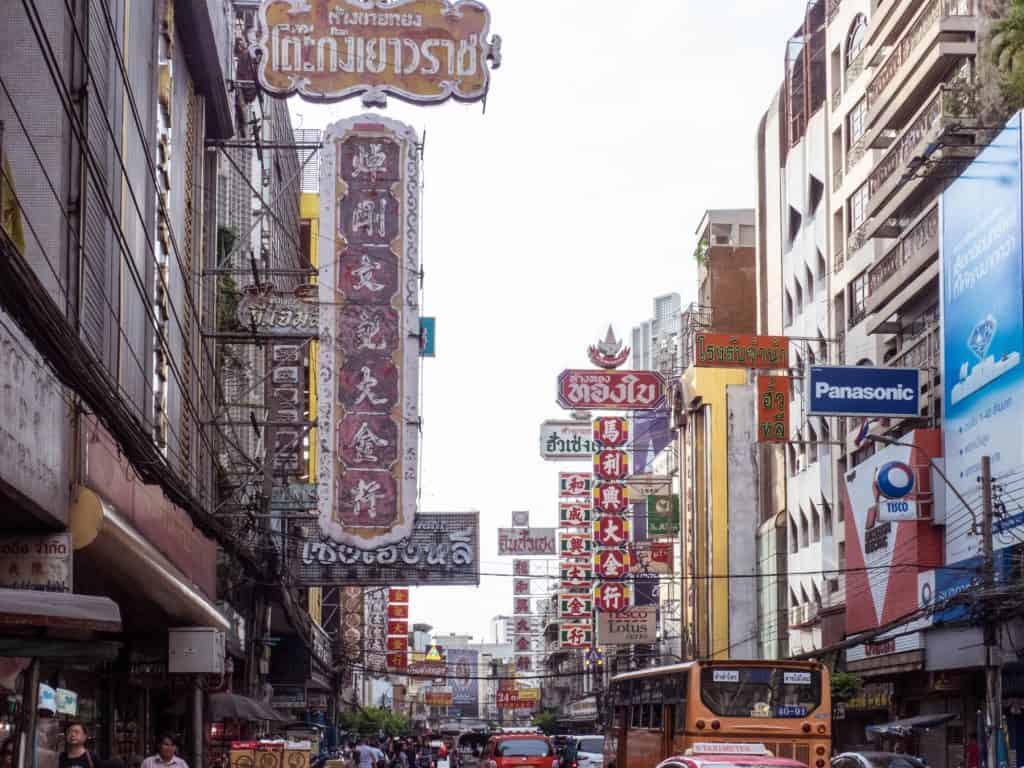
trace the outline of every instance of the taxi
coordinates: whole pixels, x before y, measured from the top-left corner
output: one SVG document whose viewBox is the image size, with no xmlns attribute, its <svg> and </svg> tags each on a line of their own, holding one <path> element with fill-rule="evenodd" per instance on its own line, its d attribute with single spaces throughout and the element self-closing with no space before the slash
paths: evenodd
<svg viewBox="0 0 1024 768">
<path fill-rule="evenodd" d="M 792 759 L 775 757 L 763 744 L 753 743 L 696 743 L 684 753 L 667 758 L 658 764 L 657 768 L 808 768 L 804 763 Z"/>
</svg>

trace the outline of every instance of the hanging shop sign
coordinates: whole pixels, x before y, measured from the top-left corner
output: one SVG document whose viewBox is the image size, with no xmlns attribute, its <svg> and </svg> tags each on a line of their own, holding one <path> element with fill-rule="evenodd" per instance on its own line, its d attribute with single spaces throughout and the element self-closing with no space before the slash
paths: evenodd
<svg viewBox="0 0 1024 768">
<path fill-rule="evenodd" d="M 593 626 L 587 623 L 564 623 L 559 626 L 559 635 L 560 647 L 564 649 L 584 649 L 593 646 Z"/>
<path fill-rule="evenodd" d="M 319 522 L 322 535 L 332 542 L 368 550 L 400 542 L 412 535 L 416 513 L 420 422 L 418 413 L 419 335 L 419 156 L 417 135 L 411 127 L 378 115 L 365 115 L 333 123 L 324 134 L 321 171 L 321 221 L 334 222 L 335 267 L 321 271 L 318 287 L 320 304 L 318 420 L 323 436 L 318 447 Z"/>
<path fill-rule="evenodd" d="M 791 379 L 785 376 L 757 376 L 757 431 L 758 443 L 784 443 L 789 441 L 789 428 Z"/>
<path fill-rule="evenodd" d="M 657 641 L 657 607 L 634 607 L 615 613 L 599 613 L 597 622 L 598 645 L 627 645 L 652 643 Z"/>
<path fill-rule="evenodd" d="M 359 548 L 307 536 L 303 539 L 296 538 L 294 558 L 298 561 L 295 568 L 296 586 L 329 586 L 344 583 L 365 586 L 390 586 L 396 583 L 418 585 L 478 585 L 480 567 L 479 512 L 462 513 L 421 513 L 416 518 L 412 535 L 398 543 L 370 548 Z"/>
<path fill-rule="evenodd" d="M 409 631 L 409 624 L 407 620 L 388 619 L 388 636 L 407 636 Z"/>
<path fill-rule="evenodd" d="M 593 599 L 588 595 L 566 594 L 559 594 L 559 618 L 578 618 L 590 616 L 593 610 Z"/>
<path fill-rule="evenodd" d="M 531 592 L 530 587 L 530 579 L 513 579 L 513 595 L 530 595 Z"/>
<path fill-rule="evenodd" d="M 568 594 L 589 595 L 592 587 L 592 581 L 588 580 L 559 580 L 560 589 L 563 593 Z"/>
<path fill-rule="evenodd" d="M 532 615 L 531 600 L 529 597 L 514 597 L 513 602 L 513 615 L 517 617 L 521 616 L 528 617 Z"/>
<path fill-rule="evenodd" d="M 644 500 L 649 496 L 670 494 L 671 484 L 671 479 L 668 475 L 636 474 L 627 477 L 624 483 L 632 500 Z"/>
<path fill-rule="evenodd" d="M 452 706 L 454 695 L 451 687 L 431 687 L 424 690 L 424 702 L 426 706 L 433 707 L 447 707 Z"/>
<path fill-rule="evenodd" d="M 628 508 L 630 499 L 628 491 L 624 485 L 615 483 L 606 483 L 595 486 L 593 493 L 593 506 L 598 513 L 613 515 L 622 513 Z"/>
<path fill-rule="evenodd" d="M 271 504 L 271 509 L 275 511 L 297 510 L 316 509 L 318 504 L 318 490 L 316 484 L 292 484 L 272 487 Z"/>
<path fill-rule="evenodd" d="M 501 66 L 501 36 L 490 36 L 490 11 L 476 0 L 349 0 L 263 0 L 260 9 L 259 40 L 254 52 L 258 60 L 259 85 L 274 97 L 284 98 L 294 94 L 313 102 L 336 102 L 362 95 L 364 104 L 384 105 L 388 95 L 416 104 L 435 104 L 451 99 L 471 103 L 487 97 L 491 68 Z"/>
<path fill-rule="evenodd" d="M 631 554 L 628 550 L 612 549 L 594 553 L 593 565 L 595 575 L 601 579 L 620 579 L 628 575 L 632 562 Z"/>
<path fill-rule="evenodd" d="M 496 705 L 498 709 L 529 710 L 535 709 L 539 704 L 539 696 L 532 693 L 530 691 L 539 689 L 500 689 L 496 691 Z"/>
<path fill-rule="evenodd" d="M 634 574 L 654 574 L 667 575 L 673 573 L 673 544 L 669 542 L 635 542 L 630 546 L 631 564 L 630 571 Z"/>
<path fill-rule="evenodd" d="M 534 557 L 556 555 L 556 540 L 554 528 L 498 528 L 498 556 L 505 556 Z"/>
<path fill-rule="evenodd" d="M 526 673 L 532 671 L 533 665 L 532 660 L 532 656 L 528 655 L 516 654 L 514 657 L 514 665 L 517 672 L 522 673 Z"/>
<path fill-rule="evenodd" d="M 530 577 L 530 560 L 526 559 L 515 559 L 513 562 L 513 575 L 517 577 Z"/>
<path fill-rule="evenodd" d="M 527 617 L 518 617 L 513 620 L 512 625 L 512 635 L 532 634 L 535 632 L 536 628 L 531 618 Z"/>
<path fill-rule="evenodd" d="M 610 449 L 605 449 L 595 453 L 593 457 L 594 476 L 605 482 L 611 482 L 623 480 L 629 475 L 629 455 L 626 451 Z"/>
<path fill-rule="evenodd" d="M 0 539 L 0 587 L 4 588 L 56 592 L 71 592 L 73 587 L 73 548 L 70 533 L 60 533 L 42 536 L 5 536 Z"/>
<path fill-rule="evenodd" d="M 653 537 L 670 536 L 678 536 L 680 524 L 680 502 L 677 494 L 662 496 L 651 496 L 647 497 L 648 527 L 648 535 Z"/>
<path fill-rule="evenodd" d="M 612 515 L 601 515 L 595 520 L 593 526 L 594 542 L 597 547 L 606 548 L 619 548 L 629 543 L 630 535 L 630 527 L 629 522 L 625 517 Z"/>
<path fill-rule="evenodd" d="M 515 652 L 527 653 L 532 650 L 530 636 L 528 635 L 522 635 L 515 638 L 513 645 Z"/>
<path fill-rule="evenodd" d="M 587 504 L 575 502 L 559 503 L 559 516 L 560 526 L 564 528 L 580 528 L 588 526 L 592 520 L 592 508 Z"/>
<path fill-rule="evenodd" d="M 563 472 L 559 474 L 559 498 L 572 498 L 585 497 L 590 495 L 593 485 L 593 476 L 589 473 L 571 473 Z M 592 454 L 587 458 L 592 460 Z"/>
<path fill-rule="evenodd" d="M 543 459 L 549 461 L 564 461 L 569 460 L 590 461 L 596 448 L 589 423 L 576 421 L 549 421 L 542 422 L 540 429 L 540 454 Z"/>
<path fill-rule="evenodd" d="M 432 317 L 420 317 L 420 356 L 426 358 L 432 358 L 436 357 L 436 318 Z"/>
<path fill-rule="evenodd" d="M 313 338 L 318 334 L 319 320 L 319 311 L 316 296 L 309 293 L 310 286 L 302 286 L 292 293 L 285 293 L 275 290 L 270 284 L 258 288 L 252 287 L 244 291 L 237 305 L 236 316 L 243 329 L 258 336 L 262 335 Z"/>
<path fill-rule="evenodd" d="M 696 367 L 738 368 L 753 369 L 789 369 L 789 341 L 787 337 L 779 336 L 762 336 L 746 334 L 712 333 L 697 333 L 694 337 L 694 363 Z"/>
<path fill-rule="evenodd" d="M 857 366 L 845 367 L 811 366 L 809 373 L 809 414 L 825 416 L 850 416 L 905 417 L 916 418 L 920 413 L 920 373 L 919 369 Z"/>
<path fill-rule="evenodd" d="M 593 439 L 601 448 L 621 448 L 627 444 L 629 437 L 629 420 L 622 417 L 601 417 L 594 420 L 592 428 Z M 596 447 L 593 452 L 598 452 Z"/>
<path fill-rule="evenodd" d="M 652 371 L 622 371 L 564 370 L 558 378 L 558 402 L 563 408 L 575 410 L 646 410 L 658 408 L 665 401 L 666 385 L 662 374 Z"/>
<path fill-rule="evenodd" d="M 305 410 L 303 406 L 306 359 L 306 344 L 295 341 L 282 341 L 271 344 L 270 399 L 269 420 L 277 425 L 272 434 L 273 440 L 271 463 L 275 475 L 294 476 L 300 474 L 300 467 L 303 437 L 307 434 Z M 280 509 L 272 505 L 272 511 L 285 511 L 289 509 L 316 509 L 317 501 L 308 506 L 309 496 L 301 487 L 295 487 L 293 494 L 290 486 L 286 486 L 279 494 L 285 503 Z M 290 500 L 293 495 L 300 497 L 295 503 Z M 303 506 L 292 506 L 296 503 Z"/>
<path fill-rule="evenodd" d="M 594 591 L 594 606 L 599 612 L 616 613 L 624 610 L 630 607 L 630 597 L 631 591 L 629 585 L 614 582 L 596 584 Z"/>
<path fill-rule="evenodd" d="M 564 556 L 588 556 L 592 549 L 592 538 L 586 534 L 575 534 L 562 532 L 560 539 L 560 553 Z"/>
</svg>

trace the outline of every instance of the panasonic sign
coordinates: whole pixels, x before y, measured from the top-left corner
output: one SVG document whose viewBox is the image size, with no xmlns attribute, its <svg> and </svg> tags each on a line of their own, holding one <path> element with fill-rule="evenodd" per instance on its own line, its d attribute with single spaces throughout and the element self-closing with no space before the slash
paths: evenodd
<svg viewBox="0 0 1024 768">
<path fill-rule="evenodd" d="M 810 371 L 809 390 L 810 400 L 808 412 L 812 415 L 833 416 L 915 417 L 920 413 L 920 390 L 919 371 L 915 369 L 893 368 L 811 366 Z"/>
</svg>

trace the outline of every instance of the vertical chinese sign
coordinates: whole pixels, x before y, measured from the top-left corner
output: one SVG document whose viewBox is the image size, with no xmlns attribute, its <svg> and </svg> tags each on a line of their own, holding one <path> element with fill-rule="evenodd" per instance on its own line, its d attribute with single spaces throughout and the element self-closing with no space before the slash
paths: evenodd
<svg viewBox="0 0 1024 768">
<path fill-rule="evenodd" d="M 409 637 L 409 588 L 389 588 L 388 593 L 387 626 L 387 668 L 392 671 L 404 671 L 408 665 Z"/>
<path fill-rule="evenodd" d="M 418 444 L 419 288 L 419 154 L 416 134 L 410 127 L 375 114 L 336 122 L 325 131 L 321 186 L 321 218 L 323 230 L 333 226 L 333 259 L 324 259 L 333 268 L 321 270 L 319 287 L 320 321 L 318 418 L 322 436 L 318 454 L 319 522 L 322 535 L 336 542 L 365 550 L 397 543 L 411 535 L 416 509 Z"/>
<path fill-rule="evenodd" d="M 757 377 L 757 428 L 758 442 L 767 443 L 784 443 L 789 441 L 789 418 L 791 383 L 790 378 L 785 376 L 763 375 Z"/>
<path fill-rule="evenodd" d="M 577 649 L 590 646 L 588 638 L 592 638 L 592 575 L 591 560 L 592 544 L 590 528 L 593 520 L 591 495 L 595 481 L 591 473 L 564 472 L 559 474 L 559 515 L 560 519 L 559 572 L 557 610 L 559 646 L 566 649 Z"/>
<path fill-rule="evenodd" d="M 625 512 L 630 509 L 629 494 L 624 482 L 629 475 L 629 453 L 625 450 L 629 437 L 629 421 L 624 417 L 610 416 L 595 419 L 593 437 L 598 449 L 594 455 L 594 476 L 593 501 L 594 513 L 593 534 L 597 582 L 594 590 L 595 608 L 604 613 L 617 613 L 630 607 L 630 588 L 623 581 L 629 571 L 630 522 Z"/>
</svg>

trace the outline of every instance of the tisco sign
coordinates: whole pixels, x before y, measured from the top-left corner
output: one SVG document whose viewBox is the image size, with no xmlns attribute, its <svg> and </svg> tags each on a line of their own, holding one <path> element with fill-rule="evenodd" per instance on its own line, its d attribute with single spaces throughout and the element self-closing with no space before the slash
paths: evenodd
<svg viewBox="0 0 1024 768">
<path fill-rule="evenodd" d="M 915 470 L 908 464 L 902 461 L 891 461 L 882 465 L 876 472 L 873 485 L 875 505 L 869 510 L 867 528 L 871 530 L 874 522 L 890 521 L 894 522 L 913 521 L 918 518 L 917 483 Z"/>
</svg>

